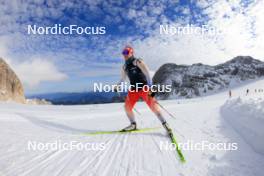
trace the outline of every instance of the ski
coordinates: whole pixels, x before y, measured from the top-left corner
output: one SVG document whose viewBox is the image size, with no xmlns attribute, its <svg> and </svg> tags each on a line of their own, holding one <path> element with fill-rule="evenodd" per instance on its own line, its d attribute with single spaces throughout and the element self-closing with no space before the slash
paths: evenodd
<svg viewBox="0 0 264 176">
<path fill-rule="evenodd" d="M 156 127 L 152 128 L 145 128 L 139 129 L 128 131 L 123 131 L 119 130 L 115 131 L 102 131 L 88 132 L 82 133 L 83 135 L 90 136 L 95 135 L 110 134 L 118 134 L 133 133 L 142 133 L 152 131 L 154 131 L 161 128 L 159 127 Z"/>
<path fill-rule="evenodd" d="M 169 134 L 170 139 L 172 144 L 174 144 L 176 146 L 176 150 L 181 162 L 183 163 L 187 162 L 186 161 L 182 153 L 181 149 L 180 149 L 178 144 L 176 140 L 176 138 L 172 132 L 171 134 Z"/>
</svg>

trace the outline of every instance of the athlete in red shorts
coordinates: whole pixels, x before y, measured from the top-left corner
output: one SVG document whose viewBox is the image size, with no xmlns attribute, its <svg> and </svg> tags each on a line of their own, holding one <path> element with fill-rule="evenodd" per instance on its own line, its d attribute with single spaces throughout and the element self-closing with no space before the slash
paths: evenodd
<svg viewBox="0 0 264 176">
<path fill-rule="evenodd" d="M 134 113 L 133 112 L 133 108 L 135 104 L 140 98 L 144 100 L 152 111 L 154 112 L 168 133 L 171 133 L 171 130 L 168 125 L 161 112 L 151 91 L 148 91 L 152 84 L 152 81 L 150 77 L 149 71 L 147 67 L 143 61 L 134 57 L 134 52 L 132 47 L 125 47 L 122 53 L 123 56 L 125 60 L 125 63 L 121 70 L 121 79 L 118 85 L 125 81 L 126 77 L 128 77 L 130 82 L 130 89 L 126 98 L 125 103 L 125 110 L 128 117 L 131 123 L 128 127 L 125 128 L 121 131 L 129 131 L 137 129 L 137 125 L 135 119 Z"/>
</svg>

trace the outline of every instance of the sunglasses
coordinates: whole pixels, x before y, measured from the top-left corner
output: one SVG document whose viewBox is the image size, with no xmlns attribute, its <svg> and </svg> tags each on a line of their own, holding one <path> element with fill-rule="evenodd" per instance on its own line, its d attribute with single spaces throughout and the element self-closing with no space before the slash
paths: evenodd
<svg viewBox="0 0 264 176">
<path fill-rule="evenodd" d="M 122 55 L 126 55 L 125 56 L 129 55 L 129 50 L 125 49 L 122 51 Z"/>
</svg>

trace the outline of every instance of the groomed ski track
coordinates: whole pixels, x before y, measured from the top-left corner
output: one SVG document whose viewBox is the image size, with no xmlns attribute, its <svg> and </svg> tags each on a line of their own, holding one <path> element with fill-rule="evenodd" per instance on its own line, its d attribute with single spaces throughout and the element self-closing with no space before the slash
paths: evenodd
<svg viewBox="0 0 264 176">
<path fill-rule="evenodd" d="M 207 97 L 185 100 L 175 100 L 159 101 L 178 119 L 172 119 L 164 112 L 170 125 L 173 129 L 178 142 L 185 142 L 189 140 L 195 142 L 208 141 L 213 143 L 226 142 L 238 142 L 238 151 L 214 151 L 208 150 L 198 151 L 182 150 L 187 162 L 182 164 L 174 150 L 161 150 L 160 142 L 170 142 L 163 129 L 144 133 L 86 136 L 81 134 L 86 132 L 99 131 L 108 131 L 121 129 L 128 124 L 123 108 L 123 103 L 79 106 L 52 106 L 22 105 L 10 103 L 0 103 L 0 176 L 57 175 L 70 175 L 75 176 L 79 175 L 98 176 L 212 176 L 228 175 L 237 176 L 262 176 L 264 166 L 264 156 L 256 153 L 230 125 L 221 117 L 220 108 L 228 98 L 227 91 Z M 44 143 L 58 141 L 64 142 L 76 141 L 84 143 L 106 143 L 105 151 L 95 151 L 75 150 L 69 151 L 58 150 L 38 151 L 31 151 L 27 149 L 29 141 L 35 141 Z M 151 113 L 146 105 L 140 102 L 135 106 L 142 115 L 136 115 L 139 128 L 160 126 L 158 119 Z M 233 89 L 234 96 L 244 96 L 246 87 L 264 87 L 264 81 L 261 80 Z"/>
</svg>

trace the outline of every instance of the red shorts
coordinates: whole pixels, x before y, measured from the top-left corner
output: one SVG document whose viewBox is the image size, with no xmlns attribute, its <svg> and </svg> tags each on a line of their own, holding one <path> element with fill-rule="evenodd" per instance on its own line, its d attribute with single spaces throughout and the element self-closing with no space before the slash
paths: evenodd
<svg viewBox="0 0 264 176">
<path fill-rule="evenodd" d="M 132 111 L 133 108 L 136 102 L 141 98 L 145 101 L 150 108 L 150 109 L 154 111 L 155 109 L 155 104 L 156 100 L 155 98 L 148 95 L 148 92 L 141 90 L 139 91 L 133 91 L 135 92 L 129 91 L 125 101 L 125 106 L 127 110 Z"/>
</svg>

